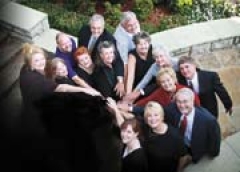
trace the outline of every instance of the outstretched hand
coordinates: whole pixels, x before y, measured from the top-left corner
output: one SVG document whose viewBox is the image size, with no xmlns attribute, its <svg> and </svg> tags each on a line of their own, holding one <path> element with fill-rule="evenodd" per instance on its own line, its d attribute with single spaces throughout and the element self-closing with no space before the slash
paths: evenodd
<svg viewBox="0 0 240 172">
<path fill-rule="evenodd" d="M 227 108 L 225 112 L 229 114 L 231 117 L 233 112 L 232 108 L 231 106 L 228 110 Z"/>
</svg>

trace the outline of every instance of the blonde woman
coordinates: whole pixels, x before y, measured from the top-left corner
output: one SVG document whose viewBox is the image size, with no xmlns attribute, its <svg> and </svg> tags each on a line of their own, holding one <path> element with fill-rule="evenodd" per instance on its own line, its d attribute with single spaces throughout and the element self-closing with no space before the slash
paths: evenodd
<svg viewBox="0 0 240 172">
<path fill-rule="evenodd" d="M 136 102 L 136 105 L 141 106 L 148 104 L 146 103 L 152 100 L 152 101 L 156 101 L 162 105 L 162 106 L 166 106 L 172 102 L 173 102 L 175 97 L 175 93 L 180 89 L 186 87 L 186 86 L 179 84 L 177 80 L 176 74 L 173 68 L 169 67 L 165 67 L 167 68 L 161 68 L 156 77 L 157 84 L 159 85 L 159 88 L 153 92 L 153 93 L 146 97 Z M 196 105 L 200 105 L 200 101 L 198 96 L 196 94 L 195 97 L 195 103 Z"/>
<path fill-rule="evenodd" d="M 34 102 L 49 94 L 53 92 L 84 92 L 91 95 L 95 96 L 99 96 L 101 94 L 100 93 L 92 89 L 87 88 L 83 88 L 66 84 L 58 84 L 53 80 L 52 79 L 45 76 L 46 74 L 45 69 L 46 71 L 46 65 L 47 59 L 43 50 L 35 45 L 29 44 L 25 44 L 22 49 L 22 54 L 24 57 L 25 63 L 22 68 L 20 74 L 20 87 L 24 105 L 29 106 L 27 105 L 34 106 Z"/>
<path fill-rule="evenodd" d="M 131 104 L 122 103 L 118 103 L 118 107 L 123 111 L 129 111 L 134 113 L 135 114 L 141 114 L 143 111 L 144 106 L 150 101 L 155 101 L 159 103 L 164 107 L 168 105 L 172 102 L 173 102 L 175 97 L 175 93 L 180 89 L 186 87 L 186 86 L 179 84 L 178 85 L 176 74 L 173 68 L 169 67 L 164 67 L 166 68 L 161 68 L 156 77 L 156 80 L 159 87 L 153 92 L 150 95 L 139 100 L 135 103 L 131 105 Z M 200 105 L 200 101 L 198 96 L 199 95 L 195 94 L 195 103 L 198 107 Z"/>
<path fill-rule="evenodd" d="M 167 172 L 178 172 L 182 171 L 184 166 L 191 160 L 189 156 L 187 156 L 187 150 L 184 144 L 183 138 L 179 135 L 179 131 L 175 128 L 168 124 L 164 122 L 164 111 L 162 107 L 159 103 L 153 101 L 147 102 L 144 112 L 144 120 L 149 128 L 149 132 L 144 132 L 146 133 L 144 146 L 148 160 L 149 172 L 158 172 L 162 171 Z"/>
</svg>

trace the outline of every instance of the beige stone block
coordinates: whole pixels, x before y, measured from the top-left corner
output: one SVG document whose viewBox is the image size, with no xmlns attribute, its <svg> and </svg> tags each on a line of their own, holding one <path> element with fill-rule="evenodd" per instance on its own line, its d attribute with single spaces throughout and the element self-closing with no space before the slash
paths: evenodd
<svg viewBox="0 0 240 172">
<path fill-rule="evenodd" d="M 226 113 L 225 115 L 225 110 L 220 100 L 218 98 L 219 104 L 219 110 L 220 112 L 219 117 L 219 121 L 223 138 L 225 138 L 230 135 L 237 131 L 240 131 L 240 125 L 239 127 L 240 121 L 240 115 L 239 117 L 240 111 L 240 88 L 239 90 L 240 82 L 240 67 L 234 66 L 230 66 L 218 70 L 217 72 L 218 72 L 222 82 L 227 90 L 233 101 L 233 114 L 230 118 Z"/>
</svg>

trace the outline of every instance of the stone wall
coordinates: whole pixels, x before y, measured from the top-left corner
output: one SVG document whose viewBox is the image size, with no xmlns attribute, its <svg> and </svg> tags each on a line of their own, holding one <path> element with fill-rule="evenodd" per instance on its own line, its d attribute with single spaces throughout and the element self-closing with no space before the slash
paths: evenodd
<svg viewBox="0 0 240 172">
<path fill-rule="evenodd" d="M 231 17 L 233 18 L 215 20 L 199 23 L 197 23 L 177 28 L 172 29 L 162 32 L 156 33 L 151 35 L 153 45 L 157 46 L 162 45 L 168 48 L 170 52 L 172 52 L 173 56 L 178 57 L 184 55 L 189 55 L 194 57 L 203 56 L 215 51 L 222 49 L 235 48 L 240 48 L 240 17 Z"/>
<path fill-rule="evenodd" d="M 31 42 L 39 36 L 45 32 L 49 30 L 48 14 L 40 12 L 22 5 L 18 4 L 14 2 L 4 2 L 0 8 L 0 27 L 1 27 L 8 31 L 11 35 L 22 39 L 28 42 Z"/>
<path fill-rule="evenodd" d="M 161 32 L 156 33 L 151 35 L 153 45 L 156 46 L 160 44 L 168 48 L 170 52 L 172 52 L 173 56 L 178 57 L 183 55 L 202 56 L 214 51 L 221 49 L 237 47 L 240 48 L 240 17 L 232 17 L 232 18 L 208 21 L 207 22 L 197 23 L 168 30 Z M 43 13 L 11 1 L 10 2 L 2 4 L 0 11 L 0 27 L 4 28 L 14 36 L 18 37 L 25 40 L 29 42 L 33 42 L 37 44 L 45 49 L 50 52 L 54 52 L 56 44 L 55 41 L 55 37 L 58 31 L 49 27 L 48 16 L 47 14 Z M 76 41 L 78 39 L 73 37 Z M 46 42 L 46 38 L 48 39 Z"/>
</svg>

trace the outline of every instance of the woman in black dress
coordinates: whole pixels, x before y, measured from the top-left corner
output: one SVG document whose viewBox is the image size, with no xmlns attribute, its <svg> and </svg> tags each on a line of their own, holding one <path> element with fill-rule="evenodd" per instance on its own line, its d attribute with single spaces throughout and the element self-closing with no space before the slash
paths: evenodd
<svg viewBox="0 0 240 172">
<path fill-rule="evenodd" d="M 24 57 L 25 63 L 22 68 L 20 72 L 20 87 L 21 93 L 23 100 L 23 122 L 24 122 L 23 126 L 26 127 L 28 126 L 31 127 L 29 131 L 33 131 L 36 129 L 41 132 L 42 126 L 39 124 L 40 118 L 38 114 L 38 110 L 36 106 L 36 102 L 37 102 L 46 96 L 54 92 L 84 92 L 84 93 L 96 96 L 100 95 L 100 93 L 92 89 L 87 88 L 83 88 L 67 84 L 60 84 L 56 83 L 53 79 L 46 76 L 46 69 L 47 59 L 43 50 L 35 45 L 26 43 L 22 49 L 22 54 Z"/>
<path fill-rule="evenodd" d="M 115 115 L 117 124 L 119 126 L 120 130 L 120 134 L 123 145 L 122 154 L 122 162 L 121 171 L 124 172 L 148 172 L 147 161 L 144 150 L 141 144 L 142 138 L 140 125 L 137 119 L 135 118 L 124 119 L 117 107 L 116 102 L 111 98 L 107 98 L 108 104 L 108 105 Z"/>
<path fill-rule="evenodd" d="M 83 46 L 80 47 L 75 50 L 74 54 L 74 58 L 76 62 L 77 66 L 74 68 L 78 76 L 82 78 L 83 80 L 91 86 L 93 86 L 93 83 L 92 74 L 95 67 L 95 65 L 92 60 L 92 59 L 89 54 L 88 49 Z"/>
<path fill-rule="evenodd" d="M 144 117 L 145 121 L 150 130 L 145 130 L 145 144 L 144 142 L 147 157 L 148 161 L 149 172 L 158 172 L 162 171 L 167 172 L 178 172 L 182 171 L 185 166 L 189 161 L 189 156 L 187 156 L 187 152 L 183 139 L 180 135 L 178 130 L 169 125 L 164 122 L 164 112 L 162 107 L 158 102 L 151 101 L 145 106 Z"/>
</svg>

